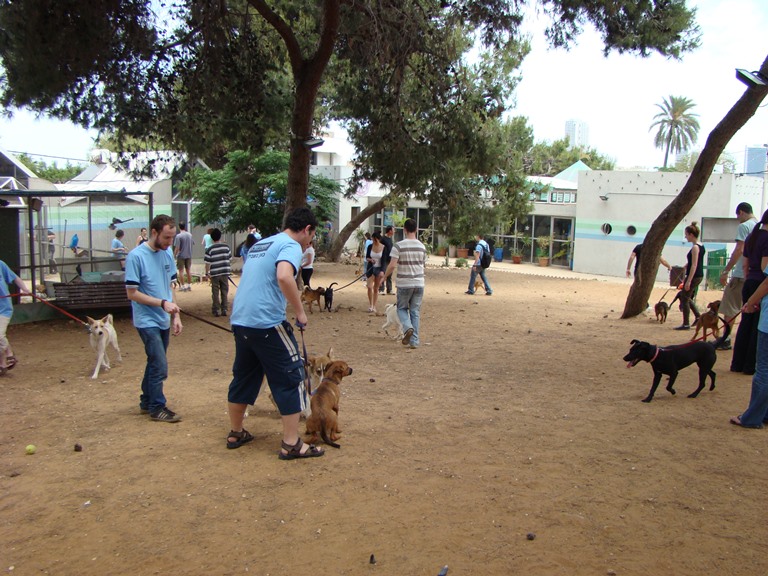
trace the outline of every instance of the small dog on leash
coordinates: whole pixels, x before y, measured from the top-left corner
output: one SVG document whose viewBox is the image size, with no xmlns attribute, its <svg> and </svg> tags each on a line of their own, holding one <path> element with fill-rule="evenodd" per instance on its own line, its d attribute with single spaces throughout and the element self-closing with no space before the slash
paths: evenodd
<svg viewBox="0 0 768 576">
<path fill-rule="evenodd" d="M 333 282 L 326 288 L 323 295 L 324 301 L 324 307 L 328 312 L 332 312 L 334 291 L 333 286 L 338 284 L 337 282 Z"/>
<path fill-rule="evenodd" d="M 388 304 L 385 309 L 386 321 L 381 327 L 384 331 L 386 335 L 394 340 L 402 339 L 404 333 L 397 312 L 397 308 L 396 304 Z M 387 329 L 393 327 L 396 331 L 395 337 L 391 335 Z"/>
<path fill-rule="evenodd" d="M 659 301 L 659 302 L 655 304 L 654 309 L 657 321 L 661 324 L 665 323 L 668 314 L 669 308 L 669 304 L 663 301 Z"/>
<path fill-rule="evenodd" d="M 325 355 L 308 356 L 307 361 L 307 367 L 310 377 L 310 382 L 313 390 L 317 390 L 323 378 L 326 368 L 333 360 L 333 348 L 331 347 Z"/>
<path fill-rule="evenodd" d="M 318 443 L 318 435 L 326 444 L 339 449 L 340 445 L 335 442 L 340 436 L 341 430 L 338 425 L 338 417 L 340 394 L 340 385 L 343 377 L 352 374 L 352 369 L 345 361 L 333 361 L 327 366 L 322 382 L 311 399 L 312 415 L 306 420 L 306 433 L 309 443 Z"/>
<path fill-rule="evenodd" d="M 310 314 L 312 314 L 312 307 L 313 303 L 317 304 L 319 313 L 323 309 L 320 303 L 320 298 L 325 294 L 325 288 L 321 287 L 315 288 L 317 289 L 312 289 L 307 286 L 305 286 L 301 296 L 302 301 L 308 305 Z"/>
<path fill-rule="evenodd" d="M 707 304 L 709 311 L 705 313 L 701 314 L 696 324 L 696 330 L 692 340 L 696 340 L 699 332 L 703 328 L 703 339 L 706 340 L 707 336 L 707 330 L 712 331 L 713 336 L 717 338 L 720 330 L 718 325 L 719 319 L 718 314 L 721 301 L 717 300 Z"/>
<path fill-rule="evenodd" d="M 108 315 L 98 320 L 86 316 L 90 332 L 90 343 L 92 347 L 96 352 L 97 356 L 95 369 L 91 378 L 97 380 L 101 368 L 110 369 L 110 365 L 107 350 L 108 345 L 112 345 L 117 353 L 117 361 L 122 362 L 121 353 L 118 344 L 117 335 L 113 325 L 113 318 L 111 314 Z"/>
</svg>

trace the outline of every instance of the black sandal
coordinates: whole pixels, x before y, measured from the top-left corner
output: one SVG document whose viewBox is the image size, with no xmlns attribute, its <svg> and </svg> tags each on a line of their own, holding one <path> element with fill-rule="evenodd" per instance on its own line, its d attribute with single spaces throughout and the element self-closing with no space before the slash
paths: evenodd
<svg viewBox="0 0 768 576">
<path fill-rule="evenodd" d="M 309 458 L 323 456 L 325 451 L 316 447 L 314 444 L 308 444 L 309 448 L 305 452 L 301 453 L 301 448 L 303 447 L 304 443 L 300 437 L 295 445 L 288 445 L 284 440 L 282 443 L 282 448 L 287 453 L 279 452 L 279 458 L 282 460 L 290 460 L 302 458 Z"/>
<path fill-rule="evenodd" d="M 238 432 L 231 430 L 227 438 L 227 449 L 235 449 L 253 440 L 255 437 L 246 430 L 244 428 L 242 431 Z M 229 438 L 236 438 L 237 440 L 233 442 L 230 441 Z"/>
</svg>

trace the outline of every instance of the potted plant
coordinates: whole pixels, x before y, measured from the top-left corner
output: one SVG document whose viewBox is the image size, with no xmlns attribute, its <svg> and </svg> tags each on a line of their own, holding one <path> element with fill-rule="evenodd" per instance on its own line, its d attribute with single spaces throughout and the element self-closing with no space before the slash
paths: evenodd
<svg viewBox="0 0 768 576">
<path fill-rule="evenodd" d="M 537 248 L 537 254 L 539 266 L 544 267 L 549 266 L 549 251 L 551 239 L 549 236 L 541 236 L 536 238 Z"/>
<path fill-rule="evenodd" d="M 448 252 L 448 248 L 449 248 L 447 243 L 440 243 L 438 246 L 437 251 L 437 255 L 443 257 L 444 255 L 445 257 Z"/>
<path fill-rule="evenodd" d="M 529 249 L 532 241 L 531 236 L 518 236 L 514 247 L 510 251 L 513 263 L 520 264 L 525 255 L 530 253 Z"/>
</svg>

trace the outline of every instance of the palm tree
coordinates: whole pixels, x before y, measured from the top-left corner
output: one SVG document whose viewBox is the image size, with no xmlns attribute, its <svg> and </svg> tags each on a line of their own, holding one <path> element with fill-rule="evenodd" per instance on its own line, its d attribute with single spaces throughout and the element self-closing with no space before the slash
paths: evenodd
<svg viewBox="0 0 768 576">
<path fill-rule="evenodd" d="M 670 152 L 681 152 L 690 148 L 697 140 L 699 128 L 698 115 L 690 112 L 695 105 L 693 101 L 684 97 L 669 96 L 669 99 L 664 99 L 663 104 L 655 104 L 662 110 L 655 117 L 650 129 L 658 127 L 654 142 L 655 146 L 660 149 L 665 148 L 664 164 L 663 168 L 667 167 Z"/>
</svg>

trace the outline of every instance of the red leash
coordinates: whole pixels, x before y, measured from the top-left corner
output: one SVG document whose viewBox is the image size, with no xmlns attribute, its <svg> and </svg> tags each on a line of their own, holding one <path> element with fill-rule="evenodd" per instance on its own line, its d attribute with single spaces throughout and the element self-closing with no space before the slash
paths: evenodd
<svg viewBox="0 0 768 576">
<path fill-rule="evenodd" d="M 54 305 L 45 299 L 38 296 L 32 293 L 29 294 L 29 295 L 61 313 L 76 321 L 81 324 L 85 326 L 89 326 L 88 323 L 82 320 L 71 314 L 65 310 L 59 307 Z M 22 293 L 17 293 L 13 294 L 10 294 L 6 296 L 2 296 L 3 298 L 12 297 L 22 296 Z"/>
</svg>

